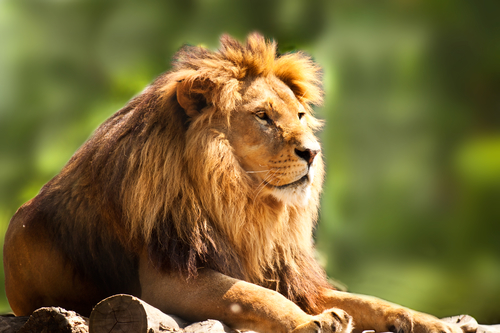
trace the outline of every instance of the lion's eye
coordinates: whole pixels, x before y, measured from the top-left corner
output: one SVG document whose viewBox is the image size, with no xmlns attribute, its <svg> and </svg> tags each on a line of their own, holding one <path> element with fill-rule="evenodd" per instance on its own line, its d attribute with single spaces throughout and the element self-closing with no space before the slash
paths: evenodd
<svg viewBox="0 0 500 333">
<path fill-rule="evenodd" d="M 305 113 L 303 112 L 299 112 L 298 115 L 299 120 L 300 120 L 304 117 Z"/>
<path fill-rule="evenodd" d="M 265 111 L 259 111 L 255 113 L 255 115 L 260 122 L 264 124 L 268 124 L 272 121 L 271 120 Z"/>
</svg>

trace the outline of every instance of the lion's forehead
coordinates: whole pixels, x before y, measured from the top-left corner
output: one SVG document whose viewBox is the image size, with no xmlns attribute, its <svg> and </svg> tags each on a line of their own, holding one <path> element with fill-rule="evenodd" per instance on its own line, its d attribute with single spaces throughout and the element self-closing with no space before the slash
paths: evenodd
<svg viewBox="0 0 500 333">
<path fill-rule="evenodd" d="M 290 113 L 295 114 L 299 112 L 305 112 L 305 108 L 303 106 L 298 100 L 290 88 L 280 80 L 271 76 L 264 78 L 256 78 L 250 83 L 243 96 L 244 103 L 253 108 L 272 108 L 274 112 L 283 113 Z"/>
</svg>

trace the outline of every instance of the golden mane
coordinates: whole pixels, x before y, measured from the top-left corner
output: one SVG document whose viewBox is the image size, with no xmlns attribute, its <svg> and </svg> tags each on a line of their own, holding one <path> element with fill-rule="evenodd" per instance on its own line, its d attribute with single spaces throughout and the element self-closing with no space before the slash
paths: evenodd
<svg viewBox="0 0 500 333">
<path fill-rule="evenodd" d="M 156 266 L 165 271 L 174 270 L 183 272 L 188 276 L 195 276 L 199 268 L 208 267 L 228 275 L 275 289 L 313 313 L 316 308 L 318 285 L 326 285 L 326 279 L 313 257 L 312 231 L 316 221 L 323 175 L 323 167 L 319 157 L 310 198 L 305 206 L 295 206 L 258 193 L 250 185 L 248 176 L 238 163 L 225 136 L 210 125 L 214 119 L 225 119 L 229 127 L 229 115 L 238 107 L 242 79 L 249 77 L 274 75 L 288 85 L 309 114 L 308 120 L 311 127 L 317 127 L 319 123 L 312 115 L 311 105 L 322 103 L 320 68 L 307 56 L 301 52 L 278 55 L 276 43 L 267 41 L 258 34 L 252 34 L 244 46 L 227 35 L 222 37 L 219 52 L 213 52 L 201 47 L 184 46 L 175 56 L 172 70 L 161 76 L 140 95 L 132 100 L 97 129 L 94 135 L 73 157 L 61 173 L 44 188 L 52 198 L 51 205 L 63 205 L 76 216 L 70 227 L 58 225 L 70 235 L 88 235 L 90 251 L 99 248 L 100 235 L 110 235 L 133 252 L 145 247 Z M 205 107 L 199 116 L 191 120 L 177 102 L 177 89 L 180 84 L 188 85 L 193 96 L 200 96 L 199 103 Z M 56 195 L 58 191 L 68 193 L 64 196 Z M 78 239 L 71 244 L 83 244 Z"/>
</svg>

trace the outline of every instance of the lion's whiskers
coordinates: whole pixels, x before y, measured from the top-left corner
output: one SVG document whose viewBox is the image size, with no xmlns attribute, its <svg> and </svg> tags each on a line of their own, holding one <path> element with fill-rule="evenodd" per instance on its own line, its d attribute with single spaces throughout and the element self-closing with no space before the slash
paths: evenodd
<svg viewBox="0 0 500 333">
<path fill-rule="evenodd" d="M 268 173 L 261 182 L 256 189 L 256 192 L 254 196 L 253 200 L 254 204 L 257 197 L 264 188 L 268 180 L 272 179 L 275 175 L 281 168 L 274 168 L 270 170 L 269 169 Z"/>
<path fill-rule="evenodd" d="M 265 170 L 251 171 L 246 171 L 246 173 L 256 173 L 267 172 L 271 171 L 270 168 L 269 170 Z"/>
<path fill-rule="evenodd" d="M 254 196 L 253 201 L 255 204 L 255 201 L 258 195 L 262 190 L 265 186 L 266 180 L 268 179 L 269 175 L 267 175 L 264 180 L 262 180 L 260 184 L 257 187 L 255 191 L 255 195 Z"/>
</svg>

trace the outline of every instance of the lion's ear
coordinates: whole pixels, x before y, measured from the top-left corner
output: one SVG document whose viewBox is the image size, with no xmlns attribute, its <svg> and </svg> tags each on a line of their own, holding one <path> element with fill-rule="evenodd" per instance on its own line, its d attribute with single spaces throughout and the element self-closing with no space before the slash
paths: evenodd
<svg viewBox="0 0 500 333">
<path fill-rule="evenodd" d="M 200 114 L 202 109 L 207 106 L 207 101 L 205 97 L 206 89 L 203 89 L 203 83 L 196 81 L 193 82 L 184 80 L 178 82 L 177 89 L 177 100 L 179 104 L 185 111 L 188 116 L 192 118 Z"/>
</svg>

